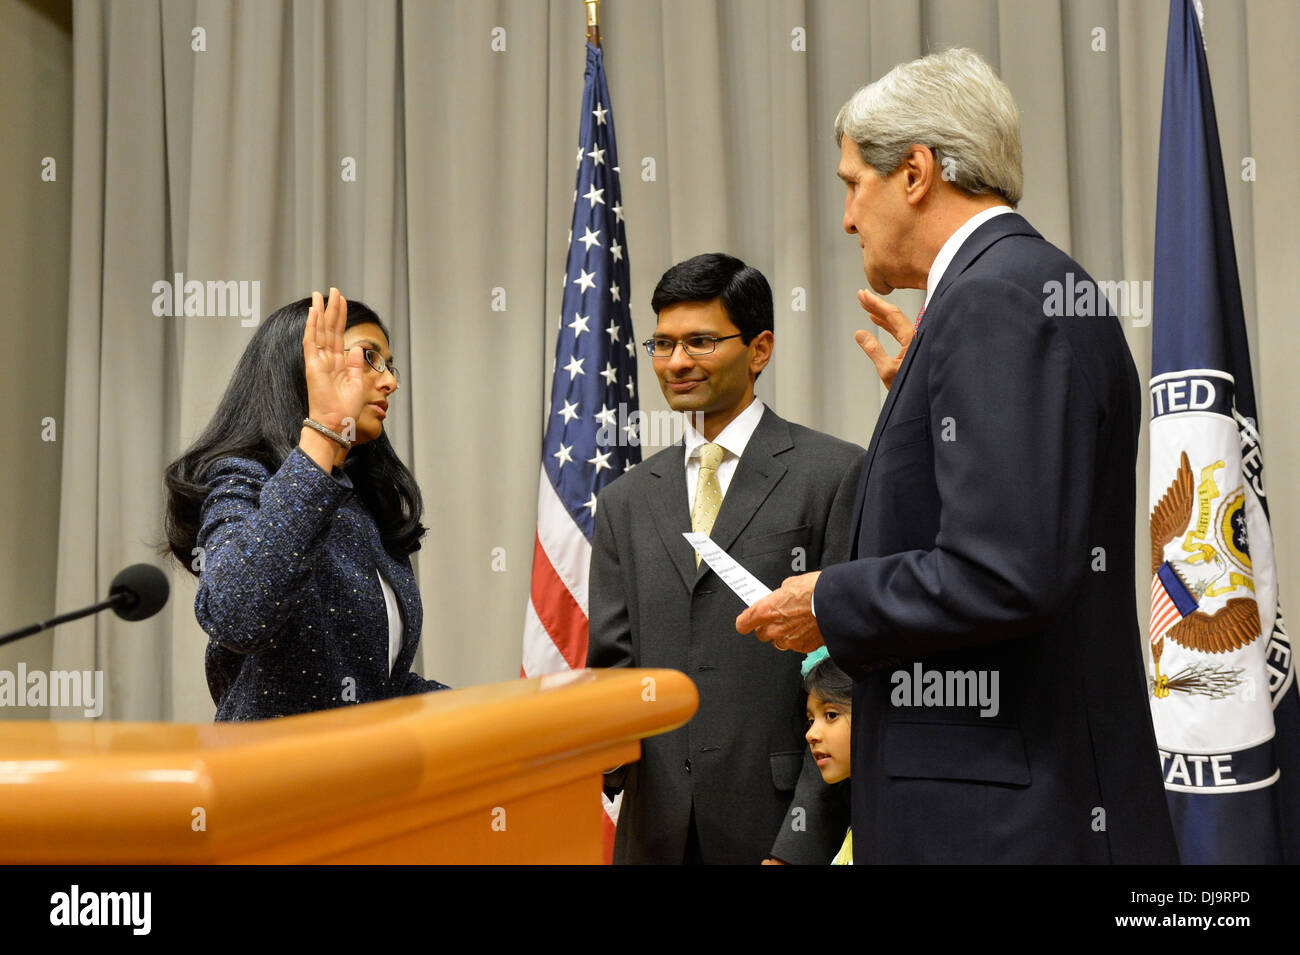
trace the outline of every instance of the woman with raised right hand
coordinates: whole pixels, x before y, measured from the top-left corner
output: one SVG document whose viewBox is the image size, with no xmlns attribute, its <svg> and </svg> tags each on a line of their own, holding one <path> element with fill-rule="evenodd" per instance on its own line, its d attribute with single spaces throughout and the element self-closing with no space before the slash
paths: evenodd
<svg viewBox="0 0 1300 955">
<path fill-rule="evenodd" d="M 256 720 L 446 688 L 409 671 L 421 633 L 422 607 L 409 555 L 420 548 L 422 504 L 418 485 L 383 433 L 389 398 L 400 386 L 386 331 L 377 314 L 360 302 L 349 303 L 333 288 L 327 304 L 318 292 L 273 312 L 254 334 L 212 419 L 195 443 L 165 471 L 167 551 L 199 577 L 194 612 L 209 638 L 205 666 L 218 720 Z"/>
</svg>

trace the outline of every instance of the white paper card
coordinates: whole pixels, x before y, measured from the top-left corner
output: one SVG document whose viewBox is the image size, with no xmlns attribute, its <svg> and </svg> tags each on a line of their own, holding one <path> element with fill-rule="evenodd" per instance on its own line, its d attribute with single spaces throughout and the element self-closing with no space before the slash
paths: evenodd
<svg viewBox="0 0 1300 955">
<path fill-rule="evenodd" d="M 748 607 L 773 592 L 715 543 L 708 535 L 697 532 L 685 532 L 683 535 L 701 557 Z"/>
</svg>

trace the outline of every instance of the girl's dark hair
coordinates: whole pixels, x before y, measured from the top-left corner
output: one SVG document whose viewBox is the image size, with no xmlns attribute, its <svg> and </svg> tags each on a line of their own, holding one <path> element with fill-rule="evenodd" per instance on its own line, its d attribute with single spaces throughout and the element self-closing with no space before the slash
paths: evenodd
<svg viewBox="0 0 1300 955">
<path fill-rule="evenodd" d="M 803 680 L 805 693 L 814 694 L 824 701 L 851 708 L 852 700 L 853 680 L 838 667 L 828 656 L 813 666 Z"/>
<path fill-rule="evenodd" d="M 304 298 L 280 308 L 260 324 L 241 357 L 210 423 L 187 451 L 164 470 L 166 501 L 164 520 L 165 541 L 159 544 L 159 554 L 170 554 L 197 576 L 191 562 L 196 541 L 202 504 L 211 489 L 204 481 L 215 461 L 232 456 L 256 460 L 275 473 L 299 441 L 303 418 L 309 414 L 302 340 L 312 299 Z M 385 432 L 374 441 L 352 446 L 343 465 L 361 502 L 376 521 L 385 548 L 398 559 L 419 549 L 425 529 L 421 523 L 423 502 L 413 475 L 397 456 Z M 376 313 L 361 301 L 348 301 L 345 328 L 372 322 L 389 335 Z"/>
</svg>

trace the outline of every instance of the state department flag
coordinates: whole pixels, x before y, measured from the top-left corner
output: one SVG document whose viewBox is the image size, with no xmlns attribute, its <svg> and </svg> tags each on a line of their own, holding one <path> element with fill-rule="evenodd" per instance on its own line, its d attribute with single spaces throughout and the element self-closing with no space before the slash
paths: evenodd
<svg viewBox="0 0 1300 955">
<path fill-rule="evenodd" d="M 522 672 L 525 677 L 585 668 L 588 639 L 588 573 L 598 493 L 610 482 L 640 462 L 635 341 L 629 307 L 630 287 L 613 116 L 601 49 L 588 43 L 572 218 L 551 394 L 539 478 L 538 517 L 529 605 L 526 612 Z M 606 861 L 611 851 L 618 805 L 605 800 Z"/>
<path fill-rule="evenodd" d="M 1300 715 L 1290 643 L 1280 609 L 1261 442 L 1220 146 L 1209 76 L 1197 14 L 1190 0 L 1171 0 L 1167 45 L 1157 193 L 1150 429 L 1151 571 L 1151 708 L 1174 828 L 1183 863 L 1269 863 L 1298 861 Z"/>
</svg>

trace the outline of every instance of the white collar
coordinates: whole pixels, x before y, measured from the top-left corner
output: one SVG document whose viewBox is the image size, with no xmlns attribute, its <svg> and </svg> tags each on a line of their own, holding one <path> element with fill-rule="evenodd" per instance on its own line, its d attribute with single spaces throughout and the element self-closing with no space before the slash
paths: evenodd
<svg viewBox="0 0 1300 955">
<path fill-rule="evenodd" d="M 967 220 L 946 240 L 936 256 L 928 273 L 924 306 L 928 306 L 931 297 L 956 253 L 973 232 L 983 224 L 998 215 L 1015 212 L 1009 205 L 997 205 L 981 211 Z"/>
<path fill-rule="evenodd" d="M 729 453 L 734 455 L 738 458 L 743 455 L 745 449 L 762 417 L 765 407 L 761 400 L 756 395 L 751 403 L 726 426 L 713 442 L 720 445 Z M 685 451 L 685 460 L 688 461 L 699 452 L 699 448 L 709 441 L 691 424 L 691 418 L 689 413 L 686 418 L 684 437 Z"/>
</svg>

